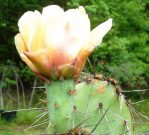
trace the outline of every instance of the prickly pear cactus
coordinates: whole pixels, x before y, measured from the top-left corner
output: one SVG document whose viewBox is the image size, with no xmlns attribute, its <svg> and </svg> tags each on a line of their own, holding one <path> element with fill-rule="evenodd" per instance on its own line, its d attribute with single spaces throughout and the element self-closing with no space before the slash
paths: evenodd
<svg viewBox="0 0 149 135">
<path fill-rule="evenodd" d="M 106 80 L 94 79 L 88 76 L 85 80 L 76 84 L 74 80 L 54 81 L 46 85 L 48 96 L 48 108 L 51 125 L 50 127 L 51 133 L 57 133 L 66 134 L 70 133 L 77 134 L 88 134 L 103 135 L 108 134 L 113 135 L 128 134 L 132 134 L 131 116 L 130 112 L 123 95 L 121 93 L 118 88 L 116 88 L 113 84 Z"/>
</svg>

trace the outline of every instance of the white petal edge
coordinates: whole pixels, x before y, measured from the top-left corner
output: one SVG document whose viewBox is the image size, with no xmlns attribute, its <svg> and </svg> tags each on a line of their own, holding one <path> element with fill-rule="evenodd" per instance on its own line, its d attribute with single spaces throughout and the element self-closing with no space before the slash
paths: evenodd
<svg viewBox="0 0 149 135">
<path fill-rule="evenodd" d="M 44 6 L 42 13 L 42 14 L 55 16 L 55 14 L 59 14 L 60 12 L 64 12 L 62 8 L 56 5 L 50 5 L 45 7 Z"/>
<path fill-rule="evenodd" d="M 79 9 L 80 13 L 85 14 L 83 15 L 87 15 L 85 10 L 83 6 L 79 6 L 78 11 Z"/>
<path fill-rule="evenodd" d="M 90 47 L 91 46 L 94 48 L 101 43 L 103 38 L 111 28 L 112 26 L 112 18 L 109 19 L 103 23 L 99 25 L 91 31 Z"/>
</svg>

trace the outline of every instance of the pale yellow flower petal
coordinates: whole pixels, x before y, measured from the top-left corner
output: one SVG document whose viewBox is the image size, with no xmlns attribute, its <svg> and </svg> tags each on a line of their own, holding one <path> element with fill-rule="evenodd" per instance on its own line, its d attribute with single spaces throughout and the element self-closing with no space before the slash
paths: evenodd
<svg viewBox="0 0 149 135">
<path fill-rule="evenodd" d="M 91 31 L 90 44 L 90 48 L 88 49 L 92 50 L 98 45 L 101 43 L 103 38 L 110 29 L 111 29 L 112 25 L 112 19 L 108 19 L 107 21 L 99 25 Z"/>
<path fill-rule="evenodd" d="M 26 63 L 33 72 L 39 74 L 37 73 L 41 73 L 40 72 L 34 64 L 22 53 L 20 56 L 22 60 Z"/>
<path fill-rule="evenodd" d="M 22 51 L 27 51 L 27 49 L 25 45 L 21 34 L 20 33 L 16 35 L 15 38 L 14 37 L 16 47 L 19 54 L 20 55 L 24 52 Z"/>
<path fill-rule="evenodd" d="M 23 38 L 24 41 L 29 51 L 34 51 L 41 47 L 42 46 L 41 41 L 41 16 L 40 12 L 36 11 L 35 12 L 29 11 L 25 13 L 24 14 L 19 20 L 18 24 L 20 33 L 22 34 Z"/>
<path fill-rule="evenodd" d="M 52 63 L 51 62 L 51 58 L 47 49 L 41 49 L 35 52 L 24 52 L 24 55 L 33 63 L 40 72 L 41 73 L 46 76 L 50 76 L 50 72 Z"/>
</svg>

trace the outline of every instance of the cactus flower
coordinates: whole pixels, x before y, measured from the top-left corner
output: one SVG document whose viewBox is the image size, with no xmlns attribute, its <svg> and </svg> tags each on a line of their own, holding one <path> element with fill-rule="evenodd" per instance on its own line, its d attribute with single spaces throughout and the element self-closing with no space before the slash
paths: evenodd
<svg viewBox="0 0 149 135">
<path fill-rule="evenodd" d="M 31 69 L 34 73 L 42 78 L 45 77 L 49 79 L 53 79 L 58 80 L 60 77 L 65 78 L 77 78 L 82 70 L 85 64 L 87 58 L 94 48 L 101 43 L 102 39 L 107 32 L 111 29 L 112 23 L 112 19 L 109 19 L 95 28 L 91 32 L 90 27 L 90 21 L 87 14 L 86 15 L 85 9 L 81 6 L 76 9 L 70 9 L 66 11 L 55 5 L 51 5 L 44 8 L 41 14 L 39 11 L 29 11 L 25 13 L 21 17 L 18 22 L 19 29 L 19 33 L 15 37 L 15 44 L 19 54 L 21 58 Z"/>
</svg>

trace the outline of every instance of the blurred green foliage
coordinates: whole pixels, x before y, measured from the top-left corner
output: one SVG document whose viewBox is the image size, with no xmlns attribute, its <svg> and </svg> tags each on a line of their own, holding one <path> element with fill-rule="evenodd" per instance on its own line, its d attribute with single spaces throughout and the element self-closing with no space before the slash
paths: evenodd
<svg viewBox="0 0 149 135">
<path fill-rule="evenodd" d="M 94 71 L 87 63 L 86 70 L 92 72 L 96 71 L 97 72 L 103 73 L 119 80 L 124 90 L 125 89 L 141 89 L 149 87 L 149 2 L 144 0 L 124 0 L 126 1 L 118 0 L 55 0 L 57 1 L 51 0 L 6 0 L 4 1 L 0 1 L 0 62 L 1 66 L 6 64 L 6 61 L 9 60 L 14 62 L 16 66 L 20 66 L 21 60 L 20 59 L 15 47 L 14 42 L 14 37 L 18 32 L 18 28 L 17 24 L 18 20 L 23 13 L 29 10 L 37 10 L 42 11 L 42 7 L 51 4 L 55 4 L 59 5 L 65 9 L 74 8 L 78 7 L 80 5 L 84 6 L 91 20 L 92 29 L 96 26 L 109 18 L 113 18 L 113 25 L 112 29 L 104 39 L 100 47 L 97 47 L 94 52 L 89 58 L 94 68 Z M 30 78 L 30 74 L 24 72 L 24 78 Z M 15 83 L 15 81 L 11 81 L 11 77 L 5 82 Z M 24 64 L 21 64 L 21 66 L 25 68 Z M 21 67 L 20 72 L 23 72 Z M 26 69 L 25 72 L 29 72 Z"/>
</svg>

